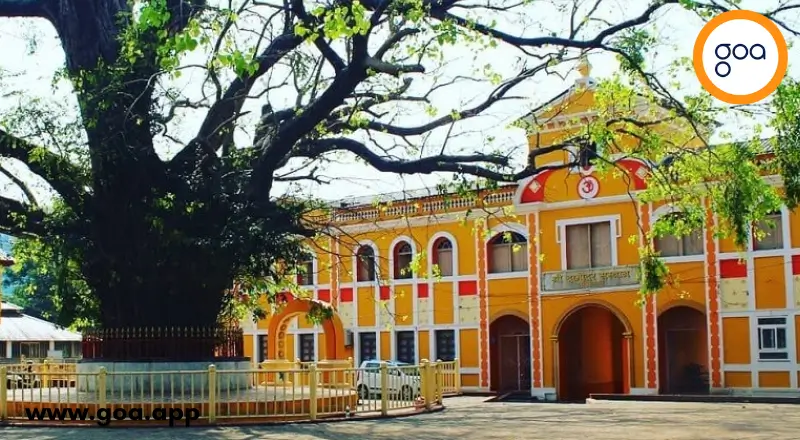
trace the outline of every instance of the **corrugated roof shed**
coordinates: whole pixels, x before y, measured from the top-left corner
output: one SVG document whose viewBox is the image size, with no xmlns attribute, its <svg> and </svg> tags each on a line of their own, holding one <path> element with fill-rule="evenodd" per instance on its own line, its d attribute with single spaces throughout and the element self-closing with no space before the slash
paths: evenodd
<svg viewBox="0 0 800 440">
<path fill-rule="evenodd" d="M 0 305 L 0 311 L 3 315 L 0 318 L 0 341 L 19 341 L 23 342 L 44 341 L 72 341 L 76 342 L 82 340 L 81 334 L 73 332 L 47 321 L 27 315 L 22 313 L 22 308 L 10 303 L 2 302 Z"/>
</svg>

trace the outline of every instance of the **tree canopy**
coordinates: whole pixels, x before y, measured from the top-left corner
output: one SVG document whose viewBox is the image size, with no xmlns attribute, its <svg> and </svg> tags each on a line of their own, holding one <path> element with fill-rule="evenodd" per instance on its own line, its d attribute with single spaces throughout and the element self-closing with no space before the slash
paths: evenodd
<svg viewBox="0 0 800 440">
<path fill-rule="evenodd" d="M 543 170 L 534 157 L 577 143 L 575 138 L 533 150 L 524 159 L 488 142 L 468 148 L 454 147 L 450 131 L 494 110 L 499 103 L 517 99 L 519 89 L 592 51 L 616 55 L 622 69 L 598 85 L 599 118 L 578 136 L 583 144 L 596 144 L 595 160 L 613 172 L 612 154 L 622 154 L 660 164 L 645 197 L 657 200 L 670 199 L 685 209 L 691 222 L 702 220 L 700 197 L 705 197 L 740 244 L 749 238 L 748 225 L 783 202 L 795 207 L 800 193 L 798 127 L 799 86 L 788 78 L 766 111 L 779 140 L 767 151 L 765 143 L 755 141 L 700 149 L 687 147 L 688 138 L 710 145 L 707 129 L 723 112 L 754 110 L 718 106 L 706 93 L 679 95 L 680 86 L 659 76 L 647 61 L 659 39 L 653 29 L 663 11 L 679 9 L 704 19 L 740 6 L 738 0 L 654 0 L 634 2 L 623 10 L 613 1 L 551 0 L 273 0 L 0 0 L 0 17 L 47 20 L 57 32 L 66 62 L 52 82 L 71 91 L 76 104 L 29 99 L 0 119 L 0 156 L 9 160 L 0 170 L 18 188 L 22 196 L 0 198 L 0 224 L 5 232 L 57 247 L 75 266 L 97 301 L 100 323 L 105 326 L 209 325 L 216 320 L 233 280 L 283 280 L 283 271 L 304 258 L 301 241 L 320 232 L 305 220 L 309 212 L 327 208 L 315 200 L 278 194 L 278 183 L 325 180 L 323 171 L 347 156 L 382 171 L 401 174 L 449 173 L 460 189 L 517 181 Z M 503 47 L 508 57 L 481 64 L 481 76 L 466 72 L 444 75 L 448 52 L 465 47 L 475 54 Z M 432 96 L 482 81 L 492 86 L 481 101 L 444 110 L 432 105 Z M 790 35 L 797 36 L 792 18 L 800 4 L 780 0 L 762 11 Z M 666 110 L 645 119 L 622 104 L 640 96 Z M 689 134 L 660 134 L 650 129 L 656 122 L 679 121 Z M 779 193 L 760 179 L 767 167 L 784 177 L 786 191 Z M 43 182 L 55 196 L 48 204 L 32 182 Z M 686 70 L 687 58 L 675 56 L 669 68 Z M 554 31 L 544 17 L 561 17 L 565 21 Z M 512 65 L 512 74 L 500 73 L 493 63 Z M 768 152 L 776 158 L 765 163 L 757 159 Z M 622 137 L 638 139 L 623 146 Z"/>
</svg>

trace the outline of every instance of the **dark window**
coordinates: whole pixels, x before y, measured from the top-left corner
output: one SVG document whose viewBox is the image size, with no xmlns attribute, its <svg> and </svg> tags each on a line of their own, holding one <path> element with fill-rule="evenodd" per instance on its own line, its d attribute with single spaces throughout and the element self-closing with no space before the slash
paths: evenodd
<svg viewBox="0 0 800 440">
<path fill-rule="evenodd" d="M 0 358 L 5 358 L 6 356 L 7 350 L 6 341 L 0 341 Z"/>
<path fill-rule="evenodd" d="M 357 281 L 375 281 L 375 274 L 376 270 L 374 250 L 369 246 L 361 246 L 357 253 Z"/>
<path fill-rule="evenodd" d="M 366 361 L 373 360 L 377 359 L 377 338 L 376 333 L 372 332 L 366 333 L 359 333 L 359 354 L 360 358 L 359 363 Z"/>
<path fill-rule="evenodd" d="M 77 357 L 73 350 L 74 346 L 72 342 L 64 342 L 58 341 L 54 343 L 54 351 L 62 351 L 62 358 L 68 358 Z"/>
<path fill-rule="evenodd" d="M 789 359 L 787 339 L 787 317 L 766 317 L 764 318 L 758 318 L 759 352 L 759 360 L 766 361 L 784 361 Z"/>
<path fill-rule="evenodd" d="M 299 348 L 301 362 L 310 362 L 315 361 L 315 342 L 316 334 L 299 334 L 299 342 L 300 350 Z"/>
<path fill-rule="evenodd" d="M 399 331 L 396 333 L 397 353 L 397 361 L 412 364 L 416 364 L 415 341 L 415 335 L 414 331 Z"/>
<path fill-rule="evenodd" d="M 405 241 L 400 243 L 395 246 L 394 265 L 394 279 L 407 279 L 412 278 L 413 273 L 411 267 L 413 259 L 413 251 L 411 245 Z"/>
<path fill-rule="evenodd" d="M 448 361 L 452 361 L 455 359 L 456 355 L 455 330 L 435 330 L 436 354 L 436 360 Z"/>
<path fill-rule="evenodd" d="M 258 335 L 258 345 L 257 362 L 262 362 L 267 360 L 268 350 L 268 339 L 267 335 Z"/>
<path fill-rule="evenodd" d="M 301 262 L 298 270 L 297 281 L 299 285 L 305 286 L 314 285 L 314 276 L 313 261 L 308 259 L 307 261 Z"/>
</svg>

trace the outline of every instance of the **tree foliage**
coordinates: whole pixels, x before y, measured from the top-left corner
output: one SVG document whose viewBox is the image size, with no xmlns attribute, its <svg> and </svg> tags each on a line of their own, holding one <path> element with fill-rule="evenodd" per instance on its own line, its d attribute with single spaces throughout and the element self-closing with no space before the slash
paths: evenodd
<svg viewBox="0 0 800 440">
<path fill-rule="evenodd" d="M 15 264 L 4 271 L 3 288 L 10 297 L 7 301 L 24 308 L 25 313 L 70 328 L 80 328 L 93 325 L 98 317 L 98 309 L 96 299 L 90 291 L 81 273 L 80 267 L 73 258 L 64 252 L 69 249 L 56 240 L 47 243 L 30 239 L 15 240 L 13 248 Z"/>
<path fill-rule="evenodd" d="M 578 143 L 600 146 L 594 162 L 614 173 L 613 157 L 621 153 L 660 165 L 645 200 L 670 200 L 686 211 L 688 225 L 665 225 L 671 232 L 702 223 L 705 202 L 714 209 L 740 244 L 749 238 L 748 225 L 785 200 L 793 206 L 798 195 L 797 84 L 787 81 L 776 98 L 774 126 L 780 134 L 772 166 L 788 180 L 785 193 L 778 194 L 761 181 L 763 143 L 755 142 L 710 148 L 687 148 L 689 138 L 708 144 L 707 128 L 722 110 L 706 95 L 675 97 L 673 85 L 665 86 L 646 62 L 657 39 L 651 28 L 662 11 L 681 8 L 706 19 L 738 5 L 738 1 L 648 0 L 622 13 L 606 1 L 470 0 L 217 0 L 0 0 L 0 16 L 45 19 L 57 30 L 66 63 L 53 82 L 72 91 L 76 105 L 30 98 L 0 121 L 0 154 L 46 182 L 58 201 L 50 207 L 30 183 L 8 166 L 0 170 L 19 187 L 22 198 L 0 198 L 0 223 L 6 232 L 29 238 L 37 262 L 64 263 L 93 297 L 82 310 L 97 310 L 97 321 L 105 326 L 206 325 L 218 319 L 221 310 L 234 317 L 241 292 L 224 294 L 234 282 L 252 294 L 274 301 L 286 278 L 306 256 L 301 241 L 322 231 L 312 216 L 323 217 L 328 207 L 312 199 L 277 195 L 277 184 L 307 180 L 324 182 L 321 171 L 346 155 L 381 171 L 403 174 L 449 173 L 456 177 L 440 189 L 459 192 L 517 181 L 543 170 L 535 157 Z M 615 53 L 623 70 L 597 86 L 600 117 L 583 133 L 534 150 L 520 162 L 509 149 L 490 145 L 455 150 L 448 134 L 516 96 L 521 87 L 590 52 Z M 514 72 L 506 75 L 487 63 L 479 76 L 442 74 L 447 52 L 465 47 L 475 54 L 505 47 Z M 455 108 L 437 109 L 432 96 L 479 81 L 493 85 L 482 101 Z M 657 290 L 663 268 L 650 248 L 642 251 L 654 281 L 644 290 Z M 794 34 L 785 16 L 799 6 L 783 2 L 764 13 Z M 642 97 L 666 110 L 646 118 L 632 111 L 633 96 Z M 544 10 L 567 18 L 563 31 L 545 31 Z M 681 133 L 660 134 L 651 127 L 664 121 L 681 125 Z M 686 60 L 676 58 L 673 68 L 685 68 Z M 261 115 L 253 119 L 252 107 L 261 107 Z"/>
</svg>

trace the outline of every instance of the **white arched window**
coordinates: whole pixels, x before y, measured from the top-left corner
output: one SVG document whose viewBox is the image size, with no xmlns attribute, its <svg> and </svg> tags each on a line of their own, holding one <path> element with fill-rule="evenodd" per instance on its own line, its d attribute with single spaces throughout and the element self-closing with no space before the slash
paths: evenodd
<svg viewBox="0 0 800 440">
<path fill-rule="evenodd" d="M 357 281 L 374 281 L 376 274 L 375 253 L 372 247 L 363 244 L 358 250 L 356 255 L 357 261 Z"/>
<path fill-rule="evenodd" d="M 394 249 L 394 262 L 393 275 L 394 279 L 409 279 L 413 277 L 413 272 L 411 266 L 413 259 L 413 250 L 411 246 L 408 242 L 403 241 L 397 244 Z"/>
<path fill-rule="evenodd" d="M 439 275 L 443 277 L 452 276 L 455 263 L 453 249 L 453 243 L 447 238 L 441 236 L 434 244 L 433 248 L 432 263 L 437 266 Z"/>
<path fill-rule="evenodd" d="M 528 268 L 528 259 L 527 240 L 521 234 L 513 232 L 506 232 L 498 234 L 489 241 L 488 249 L 489 259 L 489 273 L 501 273 L 526 271 Z"/>
</svg>

